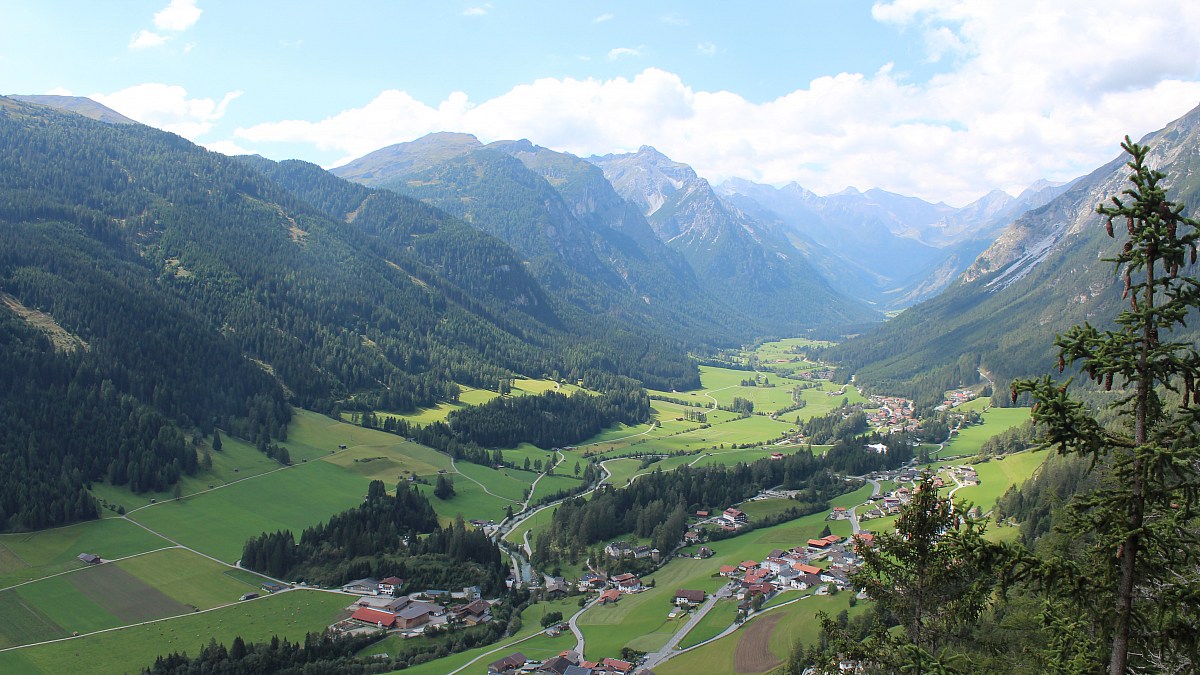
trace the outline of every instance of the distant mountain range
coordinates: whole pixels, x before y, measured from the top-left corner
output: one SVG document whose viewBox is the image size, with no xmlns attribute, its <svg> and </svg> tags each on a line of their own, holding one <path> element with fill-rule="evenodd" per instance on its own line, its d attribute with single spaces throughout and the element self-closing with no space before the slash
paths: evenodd
<svg viewBox="0 0 1200 675">
<path fill-rule="evenodd" d="M 1122 239 L 1108 237 L 1096 207 L 1126 189 L 1129 171 L 1122 155 L 1075 182 L 1055 198 L 1013 220 L 943 293 L 911 308 L 870 333 L 833 349 L 830 354 L 863 380 L 884 391 L 915 394 L 929 400 L 948 388 L 978 381 L 977 368 L 989 372 L 1002 388 L 1014 377 L 1048 373 L 1054 362 L 1053 336 L 1083 321 L 1107 328 L 1125 306 L 1114 265 L 1103 258 L 1115 256 Z M 1199 107 L 1140 141 L 1151 146 L 1150 164 L 1166 174 L 1171 198 L 1183 202 L 1192 216 L 1200 204 L 1200 111 Z M 1184 272 L 1195 277 L 1198 270 L 1193 265 Z M 1200 338 L 1194 328 L 1183 337 Z"/>
</svg>

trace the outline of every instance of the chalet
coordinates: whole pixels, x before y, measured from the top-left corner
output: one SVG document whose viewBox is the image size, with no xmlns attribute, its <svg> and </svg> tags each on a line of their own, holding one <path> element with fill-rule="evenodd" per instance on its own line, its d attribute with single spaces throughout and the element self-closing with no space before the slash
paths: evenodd
<svg viewBox="0 0 1200 675">
<path fill-rule="evenodd" d="M 704 602 L 706 595 L 704 591 L 696 590 L 678 589 L 674 598 L 674 602 L 677 606 L 693 608 Z"/>
<path fill-rule="evenodd" d="M 770 456 L 770 460 L 782 460 L 784 457 L 783 453 L 779 452 L 772 452 Z"/>
<path fill-rule="evenodd" d="M 737 573 L 739 568 L 735 566 L 729 565 L 722 565 L 719 569 L 720 576 L 727 577 L 731 576 Z"/>
<path fill-rule="evenodd" d="M 856 545 L 863 546 L 869 546 L 873 545 L 875 537 L 874 534 L 867 532 L 861 532 L 853 536 Z"/>
<path fill-rule="evenodd" d="M 834 507 L 831 514 L 830 519 L 837 520 L 848 519 L 850 516 L 849 510 L 844 507 Z"/>
<path fill-rule="evenodd" d="M 549 575 L 544 575 L 544 593 L 547 598 L 565 596 L 569 590 L 565 579 L 561 577 L 556 577 Z"/>
<path fill-rule="evenodd" d="M 381 593 L 390 595 L 400 590 L 404 584 L 404 580 L 394 576 L 390 576 L 378 582 L 377 589 Z"/>
<path fill-rule="evenodd" d="M 843 539 L 840 536 L 831 534 L 821 538 L 823 540 L 832 544 L 840 542 Z"/>
<path fill-rule="evenodd" d="M 692 530 L 685 533 L 684 540 L 686 544 L 693 544 L 697 543 L 701 541 L 701 537 L 700 533 L 694 530 Z"/>
<path fill-rule="evenodd" d="M 644 589 L 639 578 L 635 575 L 627 572 L 626 574 L 618 575 L 611 579 L 617 586 L 620 592 L 625 593 L 635 593 Z"/>
<path fill-rule="evenodd" d="M 342 590 L 348 593 L 360 595 L 379 595 L 379 581 L 370 577 L 352 581 L 342 586 Z"/>
<path fill-rule="evenodd" d="M 714 551 L 710 548 L 706 546 L 700 546 L 696 551 L 695 557 L 701 559 L 706 559 L 711 557 L 714 555 Z"/>
<path fill-rule="evenodd" d="M 602 573 L 587 572 L 581 576 L 578 585 L 578 590 L 583 591 L 594 590 L 602 588 L 607 582 L 607 576 Z"/>
<path fill-rule="evenodd" d="M 483 600 L 476 600 L 468 604 L 457 606 L 450 610 L 449 615 L 451 619 L 460 621 L 469 626 L 473 626 L 478 624 L 487 622 L 491 620 L 490 608 L 490 604 Z"/>
<path fill-rule="evenodd" d="M 769 558 L 780 558 L 784 556 L 786 552 L 781 549 L 773 549 L 768 555 Z"/>
<path fill-rule="evenodd" d="M 628 542 L 622 541 L 617 541 L 609 544 L 605 547 L 605 554 L 612 558 L 619 559 L 631 555 L 633 548 Z"/>
<path fill-rule="evenodd" d="M 807 546 L 811 549 L 820 550 L 824 550 L 830 546 L 832 542 L 829 542 L 824 539 L 809 539 L 807 542 Z"/>
<path fill-rule="evenodd" d="M 561 653 L 559 655 L 545 661 L 537 671 L 534 671 L 539 675 L 565 675 L 571 667 L 578 665 L 579 661 L 578 653 L 569 650 Z"/>
<path fill-rule="evenodd" d="M 759 567 L 759 563 L 750 559 L 739 564 L 739 568 L 744 571 L 748 571 Z"/>
<path fill-rule="evenodd" d="M 732 524 L 742 524 L 747 522 L 747 515 L 742 511 L 735 508 L 728 508 L 723 513 L 723 518 Z"/>
<path fill-rule="evenodd" d="M 775 585 L 770 582 L 762 582 L 749 586 L 747 589 L 747 593 L 749 597 L 753 597 L 759 595 L 769 596 L 773 594 L 776 589 Z"/>
<path fill-rule="evenodd" d="M 710 516 L 710 512 L 706 510 L 700 510 L 695 512 L 696 517 L 703 518 L 707 518 Z"/>
<path fill-rule="evenodd" d="M 611 603 L 616 603 L 620 598 L 620 591 L 614 588 L 612 589 L 607 589 L 600 594 L 599 599 L 599 604 L 603 605 Z"/>
<path fill-rule="evenodd" d="M 815 587 L 820 586 L 822 582 L 819 576 L 815 574 L 802 574 L 802 575 L 792 580 L 793 587 L 802 590 Z"/>
<path fill-rule="evenodd" d="M 651 547 L 647 545 L 640 545 L 633 548 L 634 557 L 639 559 L 649 557 L 651 556 Z"/>
<path fill-rule="evenodd" d="M 592 668 L 581 665 L 570 665 L 563 673 L 563 675 L 594 675 L 594 671 Z"/>
<path fill-rule="evenodd" d="M 792 569 L 803 574 L 814 574 L 812 575 L 820 574 L 821 568 L 808 564 L 800 563 L 792 564 Z"/>
<path fill-rule="evenodd" d="M 781 587 L 786 586 L 791 587 L 793 581 L 802 575 L 802 573 L 796 570 L 789 568 L 782 570 L 777 574 L 776 579 Z"/>
<path fill-rule="evenodd" d="M 487 672 L 490 674 L 503 674 L 507 675 L 516 672 L 523 667 L 527 659 L 521 652 L 516 652 L 489 664 Z"/>
<path fill-rule="evenodd" d="M 790 566 L 789 562 L 779 557 L 770 557 L 762 562 L 762 567 L 776 573 Z"/>
<path fill-rule="evenodd" d="M 82 553 L 77 556 L 77 559 L 84 563 L 90 565 L 99 564 L 103 561 L 99 555 L 88 553 Z"/>
<path fill-rule="evenodd" d="M 388 612 L 378 610 L 366 607 L 360 607 L 351 615 L 350 619 L 356 621 L 386 629 L 390 629 L 396 626 L 398 619 L 398 615 Z"/>
<path fill-rule="evenodd" d="M 634 665 L 626 661 L 610 658 L 606 658 L 601 661 L 600 666 L 606 669 L 607 673 L 617 673 L 625 675 L 633 671 Z"/>
</svg>

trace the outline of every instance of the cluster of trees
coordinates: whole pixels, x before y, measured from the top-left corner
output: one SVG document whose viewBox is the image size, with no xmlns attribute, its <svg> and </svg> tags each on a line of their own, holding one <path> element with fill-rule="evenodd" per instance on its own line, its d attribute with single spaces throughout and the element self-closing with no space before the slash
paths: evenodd
<svg viewBox="0 0 1200 675">
<path fill-rule="evenodd" d="M 799 424 L 804 435 L 813 444 L 824 445 L 857 435 L 865 431 L 869 428 L 866 414 L 860 410 L 847 415 L 838 409 L 829 414 L 819 417 L 814 417 Z"/>
<path fill-rule="evenodd" d="M 339 585 L 355 578 L 374 575 L 399 576 L 418 587 L 444 587 L 476 585 L 493 590 L 503 587 L 504 571 L 500 551 L 481 531 L 467 528 L 460 519 L 445 528 L 438 527 L 437 517 L 427 498 L 401 480 L 394 495 L 389 496 L 382 481 L 372 481 L 364 503 L 303 531 L 298 544 L 290 531 L 279 531 L 250 538 L 244 545 L 241 561 L 243 566 L 277 578 L 306 581 L 328 585 Z"/>
<path fill-rule="evenodd" d="M 761 460 L 750 464 L 739 463 L 734 466 L 681 467 L 671 472 L 656 471 L 642 476 L 627 487 L 599 492 L 590 499 L 571 499 L 556 508 L 550 525 L 535 539 L 534 560 L 541 564 L 559 560 L 577 560 L 594 544 L 629 534 L 650 538 L 663 553 L 674 549 L 686 528 L 688 515 L 700 509 L 721 508 L 745 500 L 765 488 L 780 485 L 787 489 L 804 489 L 802 501 L 823 505 L 832 497 L 852 488 L 848 482 L 834 475 L 826 459 L 802 452 L 779 460 Z"/>
<path fill-rule="evenodd" d="M 1183 207 L 1166 199 L 1162 173 L 1148 167 L 1148 149 L 1125 138 L 1132 186 L 1097 210 L 1106 217 L 1109 237 L 1119 226 L 1127 243 L 1113 261 L 1124 280 L 1126 307 L 1116 319 L 1117 330 L 1102 331 L 1089 324 L 1075 326 L 1055 339 L 1061 373 L 1070 364 L 1108 396 L 1102 411 L 1095 410 L 1053 377 L 1014 381 L 1011 396 L 1030 395 L 1041 442 L 1057 449 L 1062 459 L 1048 464 L 1039 477 L 1001 499 L 1001 514 L 1026 519 L 1019 542 L 999 544 L 988 541 L 963 504 L 952 507 L 925 482 L 897 521 L 898 532 L 877 534 L 875 546 L 863 550 L 863 566 L 853 580 L 878 602 L 880 621 L 864 633 L 849 634 L 828 620 L 823 646 L 792 659 L 792 673 L 814 664 L 820 672 L 843 672 L 837 662 L 850 661 L 869 672 L 1053 672 L 1062 673 L 1195 672 L 1200 665 L 1200 579 L 1198 575 L 1200 485 L 1200 352 L 1193 341 L 1174 334 L 1200 307 L 1200 281 L 1178 273 L 1200 249 L 1200 222 L 1182 215 Z"/>
<path fill-rule="evenodd" d="M 648 421 L 650 416 L 649 400 L 644 389 L 632 381 L 621 378 L 607 383 L 610 388 L 596 395 L 578 391 L 570 395 L 550 391 L 535 395 L 496 398 L 481 405 L 461 408 L 451 412 L 446 421 L 420 426 L 403 419 L 387 417 L 378 426 L 383 430 L 402 435 L 461 459 L 485 465 L 504 464 L 503 453 L 495 447 L 513 447 L 525 442 L 544 448 L 560 447 L 580 442 L 615 424 L 635 425 Z M 367 426 L 378 424 L 374 415 L 364 415 L 362 423 Z"/>
<path fill-rule="evenodd" d="M 263 673 L 318 675 L 348 674 L 353 675 L 387 672 L 392 669 L 389 662 L 367 657 L 355 657 L 356 653 L 382 638 L 382 634 L 370 634 L 363 636 L 335 636 L 329 633 L 308 633 L 303 642 L 295 642 L 275 636 L 267 643 L 246 642 L 238 635 L 228 648 L 212 639 L 190 658 L 186 653 L 173 652 L 165 656 L 159 656 L 153 665 L 142 670 L 143 675 L 249 675 Z"/>
</svg>

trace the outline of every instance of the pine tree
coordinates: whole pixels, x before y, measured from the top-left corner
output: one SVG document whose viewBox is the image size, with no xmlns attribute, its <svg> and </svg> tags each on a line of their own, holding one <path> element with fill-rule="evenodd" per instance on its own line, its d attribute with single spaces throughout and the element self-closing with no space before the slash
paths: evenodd
<svg viewBox="0 0 1200 675">
<path fill-rule="evenodd" d="M 1050 376 L 1013 382 L 1013 397 L 1028 392 L 1034 400 L 1033 418 L 1044 430 L 1043 440 L 1063 453 L 1083 455 L 1108 473 L 1104 486 L 1076 502 L 1071 526 L 1078 537 L 1091 542 L 1090 556 L 1081 564 L 1059 559 L 1046 576 L 1065 577 L 1079 607 L 1088 607 L 1096 597 L 1109 599 L 1099 611 L 1100 627 L 1111 643 L 1109 673 L 1126 673 L 1132 666 L 1162 668 L 1161 658 L 1187 670 L 1196 668 L 1199 581 L 1195 574 L 1197 538 L 1191 521 L 1200 502 L 1200 436 L 1200 357 L 1193 344 L 1164 337 L 1200 307 L 1200 282 L 1178 273 L 1187 263 L 1196 264 L 1199 223 L 1183 215 L 1183 206 L 1168 200 L 1162 182 L 1166 175 L 1147 166 L 1148 148 L 1126 138 L 1121 147 L 1133 158 L 1129 162 L 1131 187 L 1096 210 L 1107 219 L 1108 235 L 1114 236 L 1114 225 L 1124 224 L 1129 239 L 1113 261 L 1124 282 L 1124 296 L 1130 304 L 1116 319 L 1117 329 L 1101 331 L 1087 323 L 1057 337 L 1060 373 L 1070 363 L 1114 397 L 1108 407 L 1125 426 L 1104 424 L 1098 413 L 1090 410 Z M 1130 663 L 1131 652 L 1142 655 L 1139 664 Z"/>
</svg>

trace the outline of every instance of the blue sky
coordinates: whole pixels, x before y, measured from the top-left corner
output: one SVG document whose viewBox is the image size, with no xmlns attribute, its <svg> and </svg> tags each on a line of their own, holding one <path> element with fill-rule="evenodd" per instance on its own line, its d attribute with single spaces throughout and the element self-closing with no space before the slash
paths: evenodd
<svg viewBox="0 0 1200 675">
<path fill-rule="evenodd" d="M 961 205 L 997 187 L 1014 193 L 1038 178 L 1070 179 L 1117 155 L 1120 137 L 1150 132 L 1200 104 L 1200 3 L 1162 0 L 1147 11 L 1118 2 L 1073 0 L 824 2 L 221 2 L 202 0 L 34 3 L 0 0 L 0 65 L 5 93 L 66 93 L 92 97 L 127 115 L 223 152 L 257 152 L 276 159 L 294 157 L 332 166 L 386 145 L 440 130 L 472 132 L 485 141 L 525 137 L 541 145 L 582 155 L 629 151 L 648 143 L 716 182 L 734 176 L 776 184 L 795 181 L 820 193 L 875 187 Z"/>
</svg>

